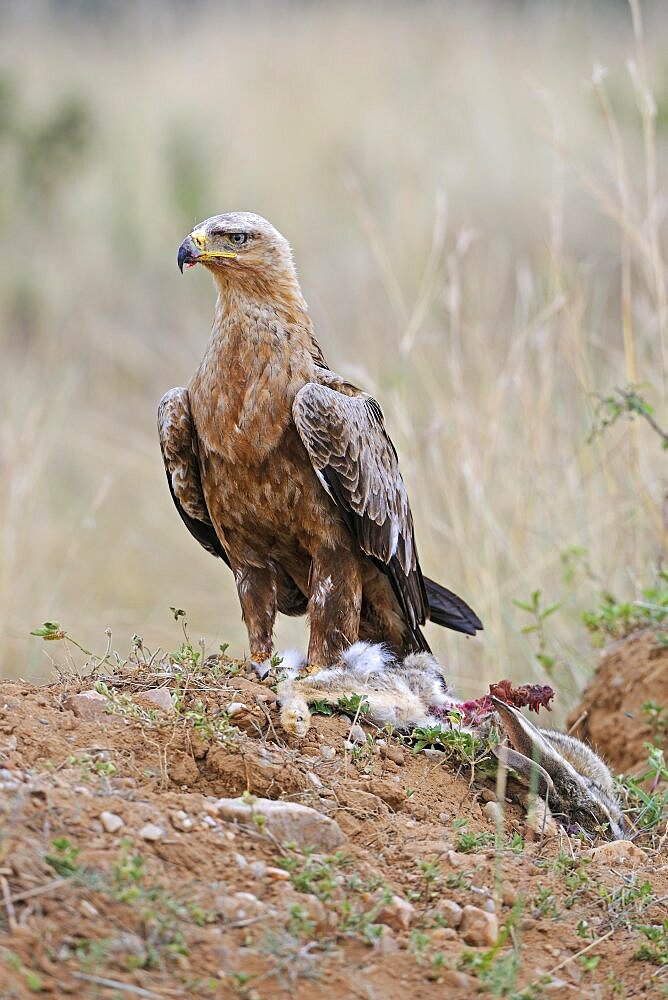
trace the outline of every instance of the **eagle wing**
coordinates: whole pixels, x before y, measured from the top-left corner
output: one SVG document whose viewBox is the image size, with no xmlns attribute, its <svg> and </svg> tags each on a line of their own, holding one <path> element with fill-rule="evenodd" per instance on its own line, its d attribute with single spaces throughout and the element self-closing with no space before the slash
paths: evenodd
<svg viewBox="0 0 668 1000">
<path fill-rule="evenodd" d="M 158 408 L 158 429 L 162 453 L 170 491 L 177 510 L 189 531 L 207 551 L 231 565 L 211 521 L 203 491 L 199 466 L 197 437 L 191 415 L 188 392 L 183 386 L 169 390 L 162 398 Z"/>
<path fill-rule="evenodd" d="M 366 394 L 348 395 L 322 384 L 308 383 L 297 393 L 293 405 L 293 416 L 297 429 L 320 481 L 342 512 L 350 531 L 364 552 L 374 560 L 389 577 L 410 628 L 422 649 L 426 644 L 418 629 L 429 616 L 429 603 L 415 545 L 413 521 L 406 490 L 399 468 L 397 453 L 385 429 L 382 411 L 376 400 Z"/>
<path fill-rule="evenodd" d="M 230 567 L 230 561 L 211 521 L 203 490 L 200 472 L 197 436 L 190 409 L 188 390 L 183 387 L 170 389 L 162 398 L 158 408 L 158 430 L 167 479 L 172 497 L 178 513 L 192 535 L 211 554 L 220 558 Z M 307 600 L 294 581 L 280 566 L 276 566 L 277 606 L 282 613 L 292 616 L 300 616 L 306 612 Z"/>
</svg>

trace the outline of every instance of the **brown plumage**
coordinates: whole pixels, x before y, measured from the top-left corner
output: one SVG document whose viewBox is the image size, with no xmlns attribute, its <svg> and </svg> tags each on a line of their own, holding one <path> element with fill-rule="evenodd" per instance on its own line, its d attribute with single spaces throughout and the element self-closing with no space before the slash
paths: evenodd
<svg viewBox="0 0 668 1000">
<path fill-rule="evenodd" d="M 249 213 L 231 213 L 211 218 L 196 228 L 179 248 L 179 267 L 201 263 L 212 272 L 218 291 L 211 340 L 200 365 L 187 388 L 172 389 L 161 400 L 158 413 L 159 434 L 170 489 L 180 515 L 196 539 L 233 569 L 252 656 L 260 664 L 272 654 L 275 612 L 310 616 L 309 666 L 333 665 L 345 648 L 358 639 L 386 643 L 398 653 L 429 649 L 420 628 L 427 619 L 472 635 L 482 626 L 474 612 L 457 596 L 422 576 L 415 546 L 412 516 L 395 449 L 385 430 L 382 412 L 376 401 L 329 369 L 314 335 L 287 241 L 263 218 Z"/>
</svg>

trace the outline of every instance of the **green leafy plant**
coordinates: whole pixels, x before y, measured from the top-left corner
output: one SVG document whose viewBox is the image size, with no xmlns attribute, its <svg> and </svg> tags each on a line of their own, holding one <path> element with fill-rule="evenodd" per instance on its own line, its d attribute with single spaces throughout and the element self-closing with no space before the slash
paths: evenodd
<svg viewBox="0 0 668 1000">
<path fill-rule="evenodd" d="M 595 422 L 589 437 L 589 442 L 622 419 L 631 420 L 639 418 L 648 424 L 660 440 L 661 446 L 664 450 L 668 449 L 668 432 L 662 429 L 656 420 L 654 408 L 645 397 L 642 390 L 649 388 L 648 384 L 636 385 L 631 383 L 622 388 L 615 388 L 610 396 L 597 396 L 598 400 L 595 413 Z"/>
<path fill-rule="evenodd" d="M 545 622 L 563 606 L 560 602 L 551 603 L 543 607 L 541 589 L 533 590 L 529 601 L 513 600 L 513 604 L 531 616 L 532 621 L 521 629 L 522 634 L 528 635 L 532 634 L 536 636 L 538 643 L 538 649 L 534 656 L 544 669 L 548 675 L 552 676 L 556 661 L 549 651 L 549 641 Z"/>
<path fill-rule="evenodd" d="M 46 861 L 60 876 L 67 878 L 71 877 L 80 871 L 80 866 L 77 859 L 80 853 L 80 848 L 77 848 L 66 836 L 54 838 L 51 843 L 52 852 L 44 856 Z"/>
<path fill-rule="evenodd" d="M 608 641 L 623 638 L 641 629 L 662 626 L 668 624 L 668 570 L 659 570 L 655 584 L 643 589 L 639 598 L 631 601 L 620 601 L 609 592 L 602 593 L 598 607 L 582 615 L 584 623 L 592 635 L 592 641 L 598 646 Z"/>
</svg>

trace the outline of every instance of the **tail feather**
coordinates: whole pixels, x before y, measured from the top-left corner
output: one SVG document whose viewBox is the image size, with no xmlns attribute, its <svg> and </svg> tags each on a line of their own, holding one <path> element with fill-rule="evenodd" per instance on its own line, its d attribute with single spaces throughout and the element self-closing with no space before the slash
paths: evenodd
<svg viewBox="0 0 668 1000">
<path fill-rule="evenodd" d="M 483 628 L 482 622 L 473 610 L 459 596 L 427 577 L 424 578 L 430 612 L 430 620 L 439 625 L 470 635 L 474 635 Z"/>
</svg>

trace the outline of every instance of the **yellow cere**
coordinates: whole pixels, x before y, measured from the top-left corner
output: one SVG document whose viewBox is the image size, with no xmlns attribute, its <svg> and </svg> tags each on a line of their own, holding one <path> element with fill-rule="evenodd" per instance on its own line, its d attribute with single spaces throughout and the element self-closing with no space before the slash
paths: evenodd
<svg viewBox="0 0 668 1000">
<path fill-rule="evenodd" d="M 232 252 L 204 252 L 198 257 L 198 261 L 205 261 L 214 259 L 219 258 L 226 258 L 235 259 L 238 255 Z"/>
<path fill-rule="evenodd" d="M 205 251 L 207 240 L 205 230 L 199 229 L 192 232 L 190 235 L 191 240 L 202 252 L 198 259 L 201 262 L 221 258 L 235 259 L 238 255 L 233 252 L 221 252 Z"/>
</svg>

